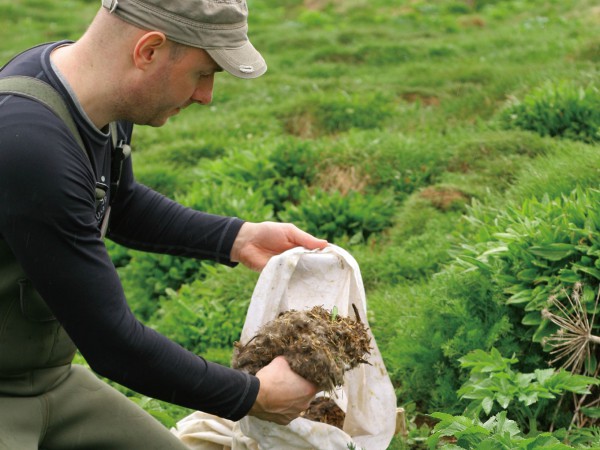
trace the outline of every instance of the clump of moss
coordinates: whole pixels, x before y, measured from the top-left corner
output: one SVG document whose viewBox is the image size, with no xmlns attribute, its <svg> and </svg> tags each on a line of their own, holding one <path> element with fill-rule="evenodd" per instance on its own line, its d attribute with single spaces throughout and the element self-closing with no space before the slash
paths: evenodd
<svg viewBox="0 0 600 450">
<path fill-rule="evenodd" d="M 315 384 L 321 391 L 330 391 L 343 384 L 345 372 L 350 370 L 362 363 L 368 363 L 365 358 L 371 351 L 368 330 L 362 322 L 355 307 L 355 318 L 339 316 L 335 311 L 333 313 L 320 306 L 316 306 L 311 309 L 302 311 L 291 310 L 280 314 L 277 318 L 263 326 L 247 344 L 235 343 L 232 367 L 254 374 L 278 356 L 284 356 L 294 372 Z"/>
</svg>

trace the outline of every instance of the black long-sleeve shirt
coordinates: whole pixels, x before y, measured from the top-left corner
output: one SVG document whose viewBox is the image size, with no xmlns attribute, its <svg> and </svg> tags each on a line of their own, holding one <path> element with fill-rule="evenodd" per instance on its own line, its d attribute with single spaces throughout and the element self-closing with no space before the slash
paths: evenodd
<svg viewBox="0 0 600 450">
<path fill-rule="evenodd" d="M 33 100 L 17 96 L 0 95 L 0 238 L 5 240 L 30 280 L 95 372 L 146 395 L 235 420 L 245 415 L 255 401 L 259 386 L 258 378 L 204 360 L 139 322 L 128 307 L 122 286 L 99 232 L 105 204 L 96 205 L 95 194 L 96 183 L 110 180 L 110 136 L 94 127 L 80 107 L 74 95 L 51 64 L 49 53 L 63 42 L 35 47 L 11 60 L 0 73 L 0 77 L 19 75 L 35 77 L 47 82 L 60 92 L 66 101 L 88 151 L 87 158 L 64 123 L 46 107 Z M 230 265 L 229 253 L 242 223 L 240 219 L 211 215 L 186 208 L 134 181 L 130 157 L 124 164 L 121 185 L 112 207 L 109 238 L 130 248 L 213 260 Z M 131 138 L 132 124 L 119 123 L 120 131 L 127 141 Z"/>
</svg>

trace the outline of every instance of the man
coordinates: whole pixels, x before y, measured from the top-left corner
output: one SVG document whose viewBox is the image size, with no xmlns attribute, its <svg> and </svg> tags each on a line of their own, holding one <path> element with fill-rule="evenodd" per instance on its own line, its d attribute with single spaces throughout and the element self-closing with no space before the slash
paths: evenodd
<svg viewBox="0 0 600 450">
<path fill-rule="evenodd" d="M 108 124 L 118 120 L 118 140 L 130 143 L 133 123 L 159 126 L 194 102 L 203 105 L 211 102 L 214 73 L 225 70 L 240 78 L 256 78 L 267 70 L 263 59 L 247 39 L 247 14 L 244 0 L 103 0 L 100 10 L 80 40 L 41 45 L 14 57 L 0 72 L 0 78 L 28 75 L 50 84 L 64 99 L 86 149 L 86 155 L 64 121 L 40 102 L 18 95 L 0 95 L 0 449 L 178 449 L 184 446 L 151 417 L 85 369 L 70 364 L 77 347 L 95 372 L 148 396 L 236 420 L 248 414 L 285 425 L 308 406 L 316 387 L 292 372 L 283 357 L 278 358 L 254 376 L 205 361 L 138 322 L 128 308 L 122 287 L 102 240 L 100 231 L 110 205 L 111 214 L 107 237 L 131 248 L 213 260 L 233 266 L 238 262 L 259 271 L 271 256 L 293 247 L 322 248 L 328 244 L 288 224 L 256 223 L 191 211 L 134 182 L 130 158 L 124 161 L 118 189 L 109 187 L 117 172 L 111 165 L 112 143 Z"/>
</svg>

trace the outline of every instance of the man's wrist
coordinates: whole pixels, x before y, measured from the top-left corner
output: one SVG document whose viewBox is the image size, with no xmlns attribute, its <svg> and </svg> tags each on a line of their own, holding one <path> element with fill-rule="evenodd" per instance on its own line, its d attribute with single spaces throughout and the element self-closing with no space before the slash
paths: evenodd
<svg viewBox="0 0 600 450">
<path fill-rule="evenodd" d="M 232 262 L 239 263 L 241 260 L 241 252 L 246 243 L 248 239 L 248 229 L 252 224 L 249 222 L 243 222 L 238 231 L 234 241 L 231 248 L 230 255 L 230 259 Z"/>
</svg>

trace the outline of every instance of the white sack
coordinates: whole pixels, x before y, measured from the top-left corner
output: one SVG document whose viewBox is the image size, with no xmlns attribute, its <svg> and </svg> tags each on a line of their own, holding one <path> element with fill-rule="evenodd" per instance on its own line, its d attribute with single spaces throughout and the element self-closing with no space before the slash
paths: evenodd
<svg viewBox="0 0 600 450">
<path fill-rule="evenodd" d="M 299 418 L 284 426 L 247 416 L 237 423 L 229 422 L 233 428 L 231 442 L 223 443 L 226 447 L 230 445 L 233 450 L 257 450 L 256 443 L 260 450 L 348 450 L 348 444 L 355 444 L 357 449 L 386 450 L 394 434 L 396 421 L 396 400 L 395 393 L 373 336 L 369 329 L 372 349 L 367 359 L 371 365 L 362 364 L 346 373 L 344 385 L 337 391 L 336 403 L 346 412 L 343 431 L 333 426 Z M 291 309 L 302 310 L 318 305 L 331 311 L 335 305 L 340 316 L 354 316 L 352 304 L 356 306 L 362 321 L 368 327 L 365 293 L 358 264 L 349 253 L 337 246 L 330 245 L 323 250 L 311 251 L 301 248 L 295 248 L 272 258 L 262 272 L 255 288 L 247 314 L 240 341 L 244 345 L 259 332 L 261 326 L 274 319 L 281 313 Z M 188 420 L 185 432 L 173 430 L 184 442 L 193 430 Z M 210 416 L 195 418 L 198 428 L 206 426 L 205 420 L 212 420 Z"/>
</svg>

